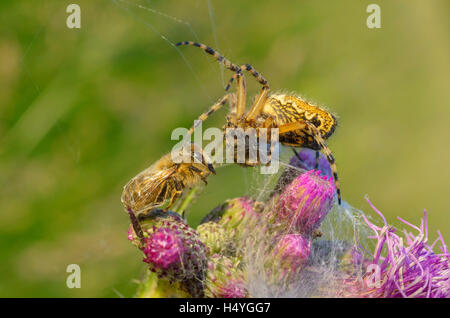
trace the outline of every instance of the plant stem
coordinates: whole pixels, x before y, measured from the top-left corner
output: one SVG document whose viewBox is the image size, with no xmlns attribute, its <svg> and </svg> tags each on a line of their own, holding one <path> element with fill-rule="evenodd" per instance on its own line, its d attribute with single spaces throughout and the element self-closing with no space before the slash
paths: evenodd
<svg viewBox="0 0 450 318">
<path fill-rule="evenodd" d="M 196 186 L 191 189 L 190 190 L 188 194 L 179 207 L 177 207 L 176 212 L 179 212 L 177 213 L 182 214 L 192 202 L 195 197 L 196 194 L 199 189 L 199 186 Z"/>
</svg>

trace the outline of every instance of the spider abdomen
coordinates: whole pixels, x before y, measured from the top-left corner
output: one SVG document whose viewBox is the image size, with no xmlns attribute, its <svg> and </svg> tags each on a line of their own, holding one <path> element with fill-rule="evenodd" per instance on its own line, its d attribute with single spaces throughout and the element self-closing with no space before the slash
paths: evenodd
<svg viewBox="0 0 450 318">
<path fill-rule="evenodd" d="M 337 125 L 337 121 L 334 115 L 319 106 L 313 105 L 303 100 L 296 96 L 280 94 L 281 95 L 270 95 L 267 100 L 263 108 L 262 113 L 263 114 L 272 116 L 275 120 L 277 126 L 294 122 L 307 121 L 314 125 L 320 133 L 321 137 L 325 139 L 332 135 Z M 300 139 L 309 144 L 307 136 L 302 135 L 298 131 L 287 133 L 284 137 L 280 136 L 280 141 L 285 138 L 287 143 L 300 145 L 294 141 Z"/>
</svg>

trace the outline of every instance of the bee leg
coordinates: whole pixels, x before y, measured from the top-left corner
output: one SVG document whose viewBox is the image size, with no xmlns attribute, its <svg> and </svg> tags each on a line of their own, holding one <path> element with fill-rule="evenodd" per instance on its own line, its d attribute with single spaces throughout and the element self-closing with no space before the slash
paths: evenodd
<svg viewBox="0 0 450 318">
<path fill-rule="evenodd" d="M 182 192 L 183 191 L 178 191 L 174 192 L 171 196 L 169 203 L 166 208 L 163 209 L 164 212 L 167 212 L 172 207 L 175 202 L 177 198 L 179 198 Z"/>
<path fill-rule="evenodd" d="M 174 186 L 175 184 L 176 193 L 181 195 L 182 192 L 184 188 L 184 186 L 183 182 L 179 181 L 175 178 L 173 178 Z"/>
<path fill-rule="evenodd" d="M 179 181 L 175 178 L 172 178 L 172 182 L 173 182 L 175 187 L 175 191 L 171 194 L 171 197 L 169 203 L 165 209 L 162 211 L 166 212 L 172 207 L 175 202 L 176 199 L 180 197 L 183 191 L 183 188 Z"/>
<path fill-rule="evenodd" d="M 131 223 L 135 233 L 137 236 L 141 244 L 141 248 L 143 248 L 145 245 L 145 241 L 142 229 L 138 220 L 136 216 L 130 207 L 127 207 L 127 211 L 129 215 Z"/>
<path fill-rule="evenodd" d="M 167 182 L 163 184 L 163 185 L 160 189 L 156 197 L 157 199 L 156 201 L 159 203 L 163 203 L 166 199 L 168 187 L 168 182 Z"/>
</svg>

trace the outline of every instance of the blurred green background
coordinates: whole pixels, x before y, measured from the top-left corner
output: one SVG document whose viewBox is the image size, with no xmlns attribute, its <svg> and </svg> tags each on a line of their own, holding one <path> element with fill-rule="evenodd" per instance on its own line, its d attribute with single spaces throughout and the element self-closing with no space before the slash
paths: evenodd
<svg viewBox="0 0 450 318">
<path fill-rule="evenodd" d="M 329 143 L 337 161 L 344 198 L 357 208 L 372 213 L 364 199 L 366 193 L 394 226 L 399 215 L 417 225 L 427 208 L 432 240 L 438 228 L 449 241 L 450 225 L 448 218 L 450 175 L 448 167 L 450 127 L 450 22 L 448 1 L 237 1 L 137 1 L 86 1 L 4 1 L 0 2 L 0 243 L 0 297 L 103 297 L 132 296 L 136 288 L 134 281 L 144 272 L 141 256 L 126 240 L 128 219 L 120 204 L 121 187 L 132 177 L 171 149 L 175 142 L 169 139 L 174 127 L 189 127 L 194 119 L 222 95 L 224 82 L 232 75 L 196 48 L 176 49 L 172 44 L 182 40 L 197 40 L 215 47 L 236 63 L 251 63 L 268 79 L 273 90 L 296 91 L 339 114 L 340 125 Z M 203 215 L 225 199 L 260 191 L 253 174 L 239 167 L 228 166 L 220 169 L 190 210 L 189 219 L 195 226 Z M 82 289 L 66 288 L 66 266 L 73 263 L 81 265 Z M 66 6 L 73 2 L 81 6 L 81 29 L 66 28 Z M 366 8 L 372 2 L 381 6 L 382 29 L 368 29 Z M 225 114 L 224 110 L 211 118 L 206 126 L 223 126 Z M 248 79 L 249 94 L 257 93 L 258 85 Z"/>
</svg>

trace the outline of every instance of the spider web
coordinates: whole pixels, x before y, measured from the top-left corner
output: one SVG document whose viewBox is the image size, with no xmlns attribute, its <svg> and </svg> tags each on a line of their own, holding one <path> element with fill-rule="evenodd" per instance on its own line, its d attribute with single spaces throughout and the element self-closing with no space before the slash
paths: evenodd
<svg viewBox="0 0 450 318">
<path fill-rule="evenodd" d="M 286 298 L 309 297 L 339 297 L 340 288 L 342 283 L 338 278 L 342 277 L 342 272 L 339 266 L 344 255 L 352 248 L 358 248 L 372 244 L 366 239 L 370 231 L 362 217 L 363 212 L 353 207 L 344 200 L 340 206 L 335 199 L 334 206 L 322 223 L 319 229 L 323 236 L 313 240 L 307 266 L 287 278 L 280 277 L 276 269 L 273 274 L 268 274 L 267 263 L 268 247 L 276 245 L 279 239 L 285 234 L 292 234 L 289 228 L 278 232 L 278 239 L 266 234 L 266 217 L 252 226 L 254 231 L 242 240 L 242 243 L 238 248 L 243 256 L 246 270 L 249 292 L 252 297 L 267 297 L 271 298 L 278 297 Z M 284 149 L 280 157 L 280 168 L 278 173 L 273 175 L 261 175 L 255 170 L 252 177 L 251 197 L 257 201 L 265 201 L 265 209 L 270 209 L 270 198 L 274 192 L 275 185 L 284 188 L 290 181 L 280 184 L 280 178 L 285 169 L 291 169 L 300 174 L 307 171 L 287 163 L 292 155 L 291 149 Z"/>
<path fill-rule="evenodd" d="M 163 12 L 151 7 L 150 1 L 145 1 L 145 5 L 137 1 L 125 0 L 111 0 L 115 5 L 128 14 L 134 19 L 146 27 L 150 31 L 156 35 L 178 53 L 189 70 L 205 96 L 207 96 L 209 100 L 215 100 L 209 93 L 204 84 L 200 79 L 192 64 L 185 55 L 180 48 L 175 45 L 180 39 L 174 41 L 156 26 L 152 19 L 147 17 L 143 17 L 140 13 L 149 13 L 154 16 L 158 16 L 163 18 L 170 22 L 177 24 L 189 31 L 195 41 L 202 43 L 203 42 L 193 27 L 191 22 Z M 218 43 L 213 12 L 213 8 L 209 0 L 207 0 L 208 12 L 211 24 L 211 31 L 213 34 L 215 44 L 218 49 Z M 220 69 L 222 85 L 224 86 L 224 70 L 222 65 L 218 64 Z M 209 63 L 210 67 L 215 70 L 213 65 Z"/>
</svg>

